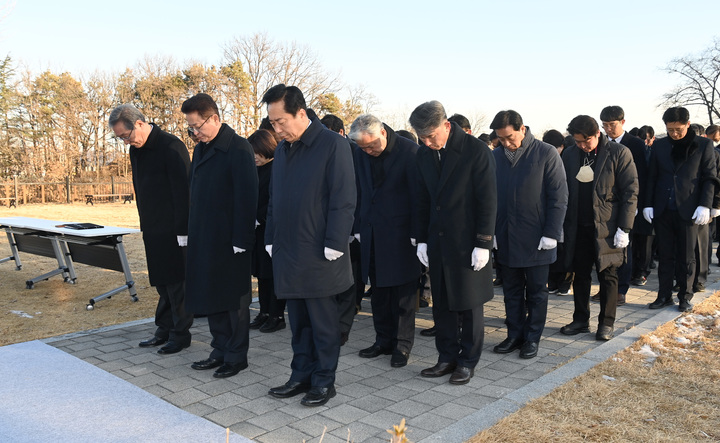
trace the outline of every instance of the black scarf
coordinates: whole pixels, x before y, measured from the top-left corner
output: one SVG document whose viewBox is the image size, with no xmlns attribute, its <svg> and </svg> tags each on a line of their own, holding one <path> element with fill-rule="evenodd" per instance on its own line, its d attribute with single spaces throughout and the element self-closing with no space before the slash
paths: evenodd
<svg viewBox="0 0 720 443">
<path fill-rule="evenodd" d="M 674 165 L 677 166 L 686 160 L 697 148 L 695 141 L 695 133 L 692 128 L 688 128 L 686 135 L 682 139 L 676 140 L 671 139 L 670 141 L 672 146 L 671 155 Z"/>
</svg>

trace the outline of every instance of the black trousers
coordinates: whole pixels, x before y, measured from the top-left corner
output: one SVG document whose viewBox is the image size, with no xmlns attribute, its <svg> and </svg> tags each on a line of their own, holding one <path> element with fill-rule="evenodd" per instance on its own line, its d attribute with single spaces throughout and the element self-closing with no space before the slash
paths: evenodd
<svg viewBox="0 0 720 443">
<path fill-rule="evenodd" d="M 677 211 L 666 210 L 654 219 L 656 235 L 658 239 L 658 248 L 659 260 L 658 271 L 659 283 L 658 298 L 668 300 L 672 298 L 673 278 L 676 271 L 676 261 L 679 274 L 677 283 L 680 288 L 678 295 L 679 299 L 691 300 L 693 296 L 692 286 L 695 278 L 695 247 L 697 240 L 697 225 L 682 219 Z"/>
<path fill-rule="evenodd" d="M 544 265 L 521 268 L 515 268 L 502 265 L 504 301 L 508 332 L 508 337 L 514 339 L 521 339 L 525 341 L 539 342 L 543 332 L 547 316 L 548 298 L 548 292 L 547 285 L 549 269 L 549 265 Z"/>
<path fill-rule="evenodd" d="M 250 320 L 249 307 L 251 298 L 249 294 L 241 298 L 241 308 L 238 310 L 234 310 L 211 314 L 207 316 L 209 328 L 212 336 L 211 345 L 213 349 L 210 355 L 210 358 L 220 359 L 227 363 L 237 364 L 238 363 L 247 363 L 247 357 L 249 346 L 249 324 Z"/>
<path fill-rule="evenodd" d="M 402 285 L 390 287 L 378 287 L 373 284 L 371 302 L 373 317 L 373 323 L 376 334 L 375 343 L 384 348 L 397 349 L 404 352 L 410 353 L 414 344 L 415 316 L 415 310 L 417 299 L 417 280 L 412 281 Z"/>
<path fill-rule="evenodd" d="M 268 314 L 271 317 L 284 317 L 285 306 L 286 304 L 285 300 L 278 299 L 274 290 L 274 279 L 272 278 L 257 278 L 258 286 L 258 296 L 260 307 L 260 313 Z"/>
<path fill-rule="evenodd" d="M 647 277 L 650 273 L 650 269 L 649 267 L 652 260 L 652 248 L 654 237 L 654 235 L 634 234 L 632 236 L 633 247 L 632 250 L 632 278 Z"/>
<path fill-rule="evenodd" d="M 154 335 L 159 338 L 168 340 L 183 345 L 189 345 L 191 341 L 191 334 L 189 330 L 193 323 L 193 315 L 185 310 L 184 302 L 185 294 L 185 286 L 183 282 L 173 284 L 156 286 L 159 297 L 155 315 L 155 323 L 157 327 L 156 331 Z"/>
<path fill-rule="evenodd" d="M 337 301 L 337 306 L 338 308 L 340 335 L 348 335 L 352 327 L 356 311 L 356 286 L 354 283 L 348 290 L 335 296 Z"/>
<path fill-rule="evenodd" d="M 291 381 L 309 383 L 314 387 L 329 387 L 334 385 L 340 350 L 340 334 L 338 307 L 336 295 L 321 298 L 287 299 L 288 316 L 292 333 L 292 342 L 293 356 L 291 364 L 292 373 L 290 377 Z"/>
<path fill-rule="evenodd" d="M 633 264 L 632 260 L 633 252 L 634 248 L 632 242 L 632 235 L 630 241 L 626 249 L 626 261 L 622 265 L 618 267 L 617 271 L 618 277 L 618 293 L 627 294 L 630 286 L 630 282 L 632 278 L 632 270 Z"/>
<path fill-rule="evenodd" d="M 709 233 L 709 225 L 697 225 L 697 239 L 695 249 L 695 260 L 696 262 L 695 275 L 693 283 L 693 287 L 699 283 L 706 284 L 709 269 L 711 244 Z"/>
<path fill-rule="evenodd" d="M 361 249 L 360 242 L 355 239 L 350 244 L 351 267 L 355 284 L 354 286 L 355 296 L 355 304 L 360 308 L 364 295 L 366 282 L 362 280 L 361 257 Z"/>
<path fill-rule="evenodd" d="M 597 252 L 595 238 L 595 230 L 593 226 L 578 226 L 575 251 L 573 259 L 573 267 L 575 271 L 575 277 L 573 285 L 574 308 L 573 319 L 575 323 L 589 324 L 590 316 L 590 296 L 592 281 L 592 271 L 597 259 Z M 618 282 L 617 267 L 611 266 L 598 273 L 600 302 L 600 313 L 598 317 L 598 324 L 613 327 L 616 315 L 618 291 Z"/>
</svg>

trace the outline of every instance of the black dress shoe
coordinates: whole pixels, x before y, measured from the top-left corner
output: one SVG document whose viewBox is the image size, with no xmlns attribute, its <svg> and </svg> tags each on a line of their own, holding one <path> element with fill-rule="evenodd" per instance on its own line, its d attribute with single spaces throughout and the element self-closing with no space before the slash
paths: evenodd
<svg viewBox="0 0 720 443">
<path fill-rule="evenodd" d="M 217 369 L 213 376 L 213 377 L 218 378 L 225 378 L 233 376 L 237 374 L 242 370 L 246 369 L 248 366 L 248 362 L 243 362 L 241 363 L 225 363 Z"/>
<path fill-rule="evenodd" d="M 501 278 L 497 278 L 493 280 L 493 286 L 495 287 L 499 287 L 503 286 L 503 281 Z"/>
<path fill-rule="evenodd" d="M 595 294 L 589 299 L 593 302 L 599 302 L 601 301 L 600 297 L 600 293 L 599 292 Z"/>
<path fill-rule="evenodd" d="M 704 292 L 706 288 L 705 287 L 704 283 L 699 282 L 693 286 L 693 292 Z"/>
<path fill-rule="evenodd" d="M 520 348 L 523 343 L 523 339 L 516 339 L 508 337 L 499 344 L 493 348 L 493 352 L 500 354 L 505 354 L 510 353 L 515 350 Z"/>
<path fill-rule="evenodd" d="M 436 336 L 437 334 L 437 330 L 435 326 L 432 327 L 427 329 L 424 329 L 420 331 L 420 335 L 430 337 Z"/>
<path fill-rule="evenodd" d="M 584 324 L 572 322 L 571 323 L 561 328 L 560 332 L 565 335 L 576 335 L 580 333 L 586 333 L 590 332 L 588 324 Z"/>
<path fill-rule="evenodd" d="M 336 393 L 334 386 L 328 387 L 312 387 L 304 397 L 301 401 L 301 405 L 314 407 L 323 405 L 327 403 L 329 399 L 335 397 Z"/>
<path fill-rule="evenodd" d="M 691 311 L 693 306 L 688 300 L 684 299 L 681 299 L 679 305 L 679 311 L 682 312 L 687 312 Z"/>
<path fill-rule="evenodd" d="M 452 373 L 456 368 L 456 363 L 438 362 L 436 365 L 430 368 L 423 369 L 420 374 L 423 377 L 431 378 L 440 377 Z"/>
<path fill-rule="evenodd" d="M 672 299 L 672 298 L 663 299 L 658 296 L 655 301 L 649 304 L 648 307 L 650 309 L 660 309 L 664 307 L 673 305 L 674 303 Z"/>
<path fill-rule="evenodd" d="M 282 386 L 271 388 L 268 392 L 268 394 L 274 397 L 279 398 L 289 398 L 309 391 L 311 387 L 309 383 L 298 382 L 290 380 Z"/>
<path fill-rule="evenodd" d="M 637 286 L 644 286 L 647 282 L 647 278 L 644 276 L 640 276 L 635 278 L 631 281 L 631 283 L 632 285 Z"/>
<path fill-rule="evenodd" d="M 259 313 L 251 323 L 250 321 L 249 328 L 252 329 L 258 329 L 268 320 L 269 316 L 268 314 L 263 313 Z"/>
<path fill-rule="evenodd" d="M 220 366 L 223 364 L 223 360 L 219 359 L 209 358 L 208 359 L 192 363 L 191 368 L 197 370 L 206 370 L 215 368 Z"/>
<path fill-rule="evenodd" d="M 269 333 L 278 331 L 286 328 L 286 323 L 283 317 L 274 317 L 267 319 L 263 325 L 258 330 L 262 333 Z"/>
<path fill-rule="evenodd" d="M 609 341 L 613 336 L 613 327 L 604 325 L 600 325 L 596 333 L 596 340 L 601 341 Z"/>
<path fill-rule="evenodd" d="M 470 381 L 474 374 L 474 369 L 466 367 L 458 366 L 454 371 L 449 379 L 449 383 L 457 385 L 466 384 Z"/>
<path fill-rule="evenodd" d="M 626 304 L 626 294 L 620 293 L 618 293 L 617 303 L 616 306 L 621 306 Z"/>
<path fill-rule="evenodd" d="M 538 342 L 527 341 L 521 346 L 519 357 L 523 359 L 530 359 L 536 357 L 538 352 Z"/>
<path fill-rule="evenodd" d="M 139 343 L 139 347 L 150 347 L 159 346 L 164 344 L 167 343 L 168 339 L 164 339 L 156 337 L 153 337 L 153 338 L 143 341 Z"/>
<path fill-rule="evenodd" d="M 165 355 L 174 354 L 179 352 L 184 349 L 189 347 L 191 343 L 183 344 L 177 342 L 171 341 L 157 351 L 158 354 Z"/>
<path fill-rule="evenodd" d="M 397 349 L 393 351 L 390 363 L 391 363 L 391 367 L 398 368 L 406 366 L 409 358 L 409 353 Z"/>
<path fill-rule="evenodd" d="M 358 355 L 363 358 L 374 358 L 380 355 L 389 355 L 392 353 L 392 349 L 383 348 L 376 344 L 374 344 L 370 347 L 359 351 Z"/>
</svg>

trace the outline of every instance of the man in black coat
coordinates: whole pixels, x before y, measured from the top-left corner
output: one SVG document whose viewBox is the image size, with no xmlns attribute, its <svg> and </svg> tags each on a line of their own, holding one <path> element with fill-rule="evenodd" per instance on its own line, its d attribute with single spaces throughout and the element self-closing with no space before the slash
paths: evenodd
<svg viewBox="0 0 720 443">
<path fill-rule="evenodd" d="M 109 124 L 116 136 L 131 146 L 129 151 L 133 175 L 133 181 L 147 261 L 150 284 L 155 287 L 159 295 L 155 316 L 156 331 L 153 338 L 140 342 L 139 347 L 166 345 L 158 350 L 158 354 L 174 354 L 191 345 L 191 335 L 189 330 L 193 322 L 193 315 L 185 310 L 185 251 L 183 247 L 187 245 L 189 198 L 188 176 L 190 164 L 188 150 L 180 139 L 159 129 L 156 125 L 148 124 L 143 114 L 131 104 L 122 104 L 110 113 Z"/>
<path fill-rule="evenodd" d="M 656 140 L 652 150 L 648 174 L 647 192 L 644 204 L 643 215 L 648 222 L 653 222 L 658 240 L 658 251 L 660 258 L 658 273 L 660 285 L 657 299 L 649 305 L 649 309 L 657 309 L 674 304 L 672 298 L 673 279 L 677 260 L 678 268 L 685 271 L 677 283 L 680 288 L 678 294 L 680 311 L 692 310 L 693 285 L 695 274 L 695 246 L 697 242 L 698 225 L 705 225 L 712 219 L 710 215 L 717 177 L 713 146 L 711 140 L 696 135 L 690 127 L 688 110 L 682 107 L 673 107 L 666 110 L 662 117 L 669 137 Z"/>
<path fill-rule="evenodd" d="M 278 298 L 286 299 L 292 337 L 293 358 L 291 363 L 292 373 L 287 384 L 270 389 L 269 394 L 278 398 L 287 398 L 307 391 L 300 403 L 306 406 L 321 406 L 337 394 L 334 385 L 340 347 L 340 334 L 337 295 L 349 290 L 353 284 L 349 252 L 349 242 L 357 199 L 352 154 L 347 139 L 326 128 L 315 118 L 310 119 L 303 94 L 297 87 L 280 84 L 269 89 L 262 98 L 267 105 L 268 117 L 276 132 L 285 139 L 276 147 L 267 218 L 265 245 L 273 260 L 275 287 Z"/>
<path fill-rule="evenodd" d="M 353 232 L 360 242 L 363 280 L 370 278 L 372 289 L 371 305 L 376 336 L 373 345 L 358 352 L 360 357 L 373 358 L 383 354 L 391 354 L 391 367 L 406 366 L 414 341 L 416 296 L 417 282 L 420 275 L 420 264 L 417 260 L 413 225 L 418 220 L 414 217 L 416 200 L 417 172 L 416 156 L 418 145 L 404 138 L 397 136 L 392 129 L 370 114 L 358 116 L 350 127 L 349 138 L 358 143 L 354 155 L 359 196 Z"/>
<path fill-rule="evenodd" d="M 251 300 L 251 280 L 252 250 L 255 242 L 255 227 L 258 196 L 258 181 L 253 149 L 247 140 L 237 135 L 233 129 L 221 122 L 217 105 L 209 95 L 200 93 L 183 102 L 181 109 L 189 127 L 200 140 L 194 151 L 192 164 L 189 225 L 187 276 L 187 308 L 195 313 L 206 314 L 212 338 L 212 351 L 208 359 L 192 363 L 192 369 L 205 370 L 219 367 L 213 375 L 217 378 L 229 377 L 248 367 L 247 354 L 249 346 L 249 307 Z"/>
<path fill-rule="evenodd" d="M 451 373 L 450 384 L 464 384 L 469 382 L 480 357 L 484 336 L 483 304 L 493 298 L 492 269 L 488 266 L 495 228 L 497 198 L 496 193 L 495 162 L 488 147 L 480 140 L 466 133 L 455 123 L 449 122 L 443 106 L 436 100 L 419 105 L 410 115 L 410 123 L 423 144 L 418 151 L 417 158 L 419 173 L 419 198 L 417 251 L 420 262 L 429 267 L 433 304 L 433 315 L 437 331 L 436 345 L 439 355 L 437 365 L 420 371 L 422 377 L 439 377 Z"/>
<path fill-rule="evenodd" d="M 537 357 L 539 342 L 543 332 L 547 315 L 549 266 L 556 261 L 558 240 L 562 240 L 563 222 L 567 206 L 568 190 L 562 161 L 555 147 L 534 138 L 517 111 L 510 110 L 498 112 L 490 126 L 498 135 L 501 145 L 493 151 L 496 165 L 498 200 L 497 218 L 495 232 L 497 243 L 496 266 L 501 268 L 508 335 L 506 339 L 494 348 L 494 352 L 504 354 L 520 348 L 520 357 L 527 359 Z"/>
</svg>

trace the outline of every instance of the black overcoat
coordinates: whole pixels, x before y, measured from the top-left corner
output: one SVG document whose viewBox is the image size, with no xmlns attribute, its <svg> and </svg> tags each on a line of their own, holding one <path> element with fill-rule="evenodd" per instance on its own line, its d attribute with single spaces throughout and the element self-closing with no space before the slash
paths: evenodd
<svg viewBox="0 0 720 443">
<path fill-rule="evenodd" d="M 371 245 L 374 245 L 375 271 L 375 285 L 379 287 L 389 287 L 402 285 L 419 278 L 421 270 L 415 247 L 410 242 L 417 230 L 415 213 L 417 180 L 417 171 L 416 156 L 418 145 L 402 137 L 397 136 L 391 128 L 384 124 L 387 135 L 387 146 L 383 154 L 384 179 L 379 187 L 374 186 L 371 165 L 372 158 L 358 147 L 354 150 L 358 193 L 358 205 L 356 212 L 354 232 L 360 234 L 362 273 L 362 280 L 367 281 L 369 273 Z"/>
<path fill-rule="evenodd" d="M 255 230 L 255 249 L 253 252 L 253 271 L 252 273 L 255 277 L 268 279 L 273 277 L 271 258 L 265 249 L 265 245 L 264 241 L 267 219 L 267 211 L 269 199 L 269 190 L 272 171 L 273 161 L 271 161 L 257 168 L 259 184 L 259 194 L 257 214 L 257 220 L 258 224 Z"/>
<path fill-rule="evenodd" d="M 187 148 L 180 139 L 159 129 L 156 125 L 152 125 L 152 129 L 144 145 L 140 148 L 130 147 L 129 152 L 133 175 L 133 184 L 146 254 L 150 284 L 154 286 L 178 283 L 185 279 L 185 267 L 184 250 L 178 245 L 177 236 L 187 236 L 189 204 L 189 187 L 188 176 L 190 168 L 190 158 Z"/>
<path fill-rule="evenodd" d="M 272 245 L 273 270 L 276 296 L 281 299 L 317 298 L 338 295 L 353 285 L 349 249 L 349 239 L 352 228 L 357 197 L 352 153 L 348 141 L 338 134 L 325 128 L 317 119 L 313 118 L 311 123 L 297 142 L 291 144 L 284 140 L 276 148 L 271 182 L 265 239 L 265 245 Z M 324 253 L 324 247 L 343 252 L 343 256 L 333 261 L 326 260 Z"/>
<path fill-rule="evenodd" d="M 647 180 L 648 160 L 646 156 L 646 147 L 644 141 L 637 137 L 625 132 L 620 141 L 620 143 L 628 148 L 632 155 L 635 165 L 638 177 L 639 186 L 638 203 L 638 213 L 635 218 L 633 229 L 634 234 L 651 235 L 653 231 L 653 226 L 645 220 L 639 203 L 645 201 L 645 195 L 647 191 Z"/>
<path fill-rule="evenodd" d="M 620 267 L 625 260 L 625 248 L 614 248 L 614 238 L 618 227 L 625 229 L 632 229 L 637 207 L 638 181 L 635 165 L 630 152 L 626 147 L 618 143 L 608 141 L 605 135 L 601 133 L 596 157 L 592 193 L 597 256 L 596 263 L 598 271 L 602 271 L 612 265 Z M 565 256 L 565 268 L 571 270 L 575 250 L 578 222 L 578 212 L 579 182 L 576 177 L 582 164 L 583 153 L 575 144 L 564 150 L 562 157 L 568 182 L 569 200 L 564 224 Z"/>
<path fill-rule="evenodd" d="M 498 202 L 496 227 L 497 251 L 496 259 L 500 264 L 516 268 L 521 268 L 551 264 L 557 260 L 557 248 L 546 250 L 537 250 L 542 236 L 562 242 L 563 223 L 567 207 L 568 194 L 566 177 L 562 161 L 555 147 L 534 138 L 528 129 L 512 165 L 501 146 L 497 147 L 493 152 L 497 168 L 496 174 L 497 178 Z"/>
<path fill-rule="evenodd" d="M 191 177 L 190 210 L 186 286 L 186 307 L 193 313 L 208 314 L 240 309 L 241 297 L 251 297 L 251 272 L 252 252 L 255 242 L 255 225 L 258 194 L 258 181 L 253 150 L 247 140 L 237 135 L 233 129 L 223 124 L 218 134 L 209 144 L 199 143 L 194 150 Z M 243 253 L 233 253 L 233 247 L 245 249 Z"/>
<path fill-rule="evenodd" d="M 491 152 L 485 143 L 463 131 L 454 121 L 446 145 L 445 163 L 440 173 L 436 161 L 437 152 L 423 145 L 418 149 L 417 158 L 419 173 L 419 208 L 418 215 L 419 229 L 417 239 L 419 243 L 427 243 L 431 282 L 438 283 L 444 280 L 448 296 L 448 305 L 440 308 L 455 311 L 468 310 L 485 303 L 493 298 L 492 267 L 489 263 L 479 271 L 473 271 L 471 255 L 474 247 L 492 250 L 497 208 L 495 162 Z M 444 303 L 433 294 L 433 303 Z"/>
</svg>

